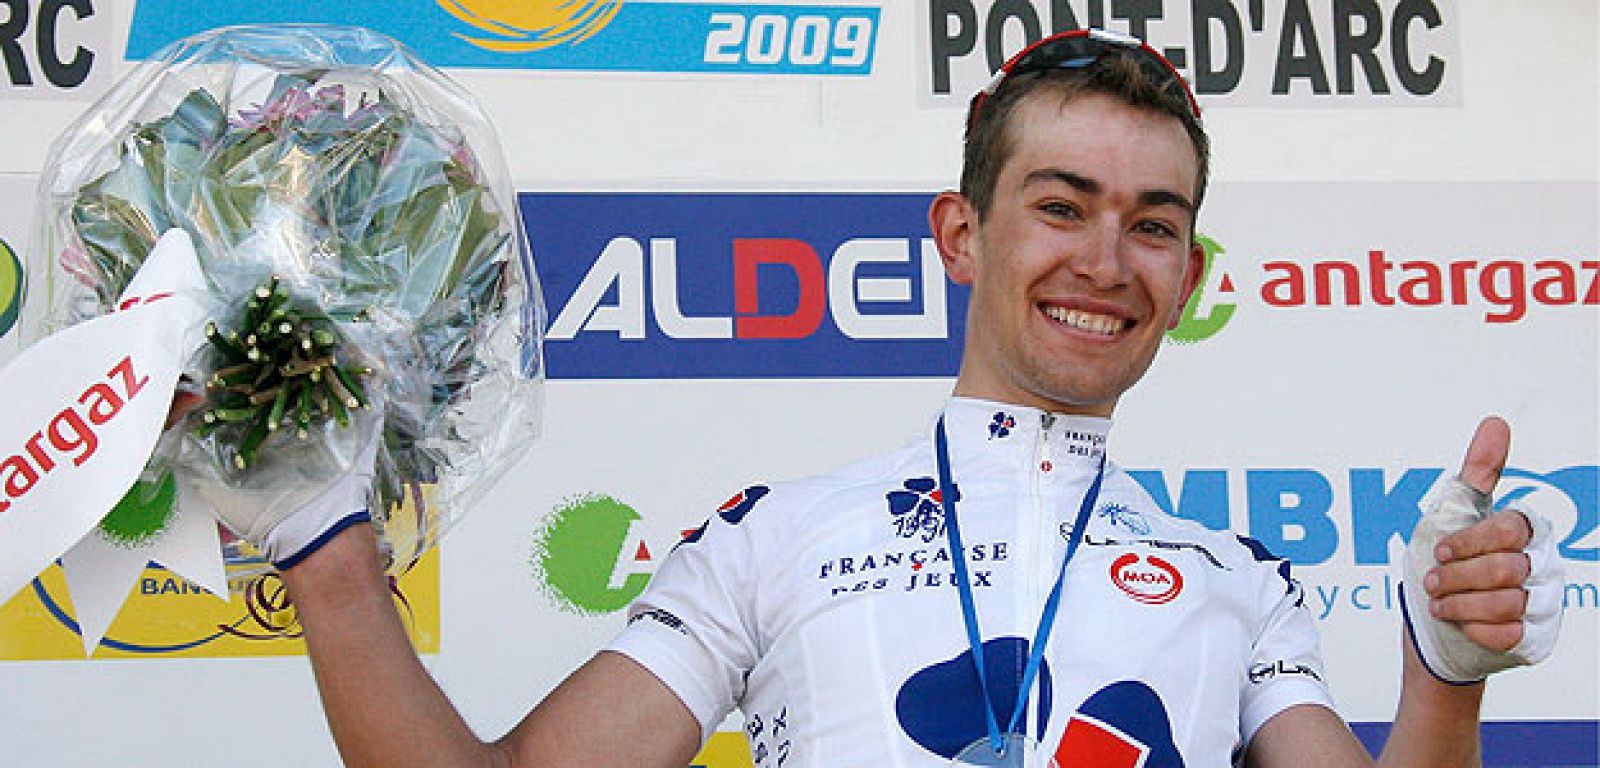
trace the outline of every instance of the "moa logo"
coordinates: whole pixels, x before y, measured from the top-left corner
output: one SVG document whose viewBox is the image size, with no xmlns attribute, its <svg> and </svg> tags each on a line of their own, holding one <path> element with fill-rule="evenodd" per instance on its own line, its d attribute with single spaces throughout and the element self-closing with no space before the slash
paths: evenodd
<svg viewBox="0 0 1600 768">
<path fill-rule="evenodd" d="M 1180 571 L 1166 560 L 1153 556 L 1144 558 L 1134 553 L 1127 553 L 1117 558 L 1110 567 L 1111 577 L 1116 586 L 1136 601 L 1146 604 L 1163 604 L 1171 601 L 1181 593 L 1183 586 L 1183 579 Z"/>
<path fill-rule="evenodd" d="M 481 48 L 502 53 L 528 52 L 583 41 L 608 26 L 625 0 L 436 0 L 439 6 L 455 17 L 492 37 L 479 37 L 457 32 L 455 36 Z"/>
<path fill-rule="evenodd" d="M 22 266 L 15 253 L 4 241 L 0 239 L 0 337 L 4 336 L 15 326 L 20 308 L 23 290 L 23 279 Z"/>
</svg>

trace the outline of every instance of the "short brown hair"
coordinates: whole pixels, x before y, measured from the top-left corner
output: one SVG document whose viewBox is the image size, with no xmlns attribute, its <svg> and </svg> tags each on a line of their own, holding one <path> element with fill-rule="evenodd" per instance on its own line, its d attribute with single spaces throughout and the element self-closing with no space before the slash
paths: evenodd
<svg viewBox="0 0 1600 768">
<path fill-rule="evenodd" d="M 1106 94 L 1136 107 L 1171 116 L 1182 123 L 1196 153 L 1198 172 L 1195 193 L 1196 211 L 1203 199 L 1209 172 L 1209 140 L 1190 102 L 1159 85 L 1134 61 L 1124 54 L 1105 54 L 1088 66 L 1076 68 L 1051 68 L 1008 77 L 994 94 L 984 100 L 978 114 L 970 117 L 965 141 L 960 191 L 974 206 L 981 221 L 987 215 L 1001 169 L 1012 153 L 1013 147 L 1008 129 L 1019 104 L 1036 92 L 1057 94 L 1064 103 L 1085 94 Z"/>
</svg>

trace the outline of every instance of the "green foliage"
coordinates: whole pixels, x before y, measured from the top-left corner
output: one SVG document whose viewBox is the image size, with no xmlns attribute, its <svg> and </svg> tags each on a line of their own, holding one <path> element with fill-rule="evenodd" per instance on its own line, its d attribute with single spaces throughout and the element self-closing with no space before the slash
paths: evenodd
<svg viewBox="0 0 1600 768">
<path fill-rule="evenodd" d="M 348 101 L 345 88 L 322 71 L 279 75 L 266 102 L 234 110 L 202 88 L 189 93 L 169 115 L 133 126 L 120 145 L 120 163 L 80 189 L 70 211 L 71 225 L 87 256 L 88 268 L 81 277 L 108 309 L 129 282 L 163 231 L 174 226 L 188 229 L 196 243 L 203 271 L 219 294 L 254 289 L 270 274 L 281 273 L 298 295 L 273 281 L 274 308 L 293 312 L 290 332 L 260 338 L 262 354 L 317 357 L 319 338 L 343 339 L 338 326 L 365 323 L 377 312 L 406 326 L 422 358 L 415 366 L 431 379 L 421 413 L 388 413 L 384 438 L 391 466 L 380 470 L 380 495 L 386 504 L 398 500 L 405 484 L 434 480 L 435 461 L 417 445 L 431 420 L 441 414 L 471 380 L 483 319 L 498 312 L 512 251 L 512 220 L 498 212 L 468 149 L 452 130 L 427 124 L 380 90 Z M 249 363 L 249 387 L 216 379 L 201 428 L 228 440 L 234 472 L 253 463 L 255 451 L 269 449 L 282 422 L 304 430 L 307 419 L 346 419 L 349 402 L 363 388 L 360 350 L 310 377 L 310 368 L 293 376 L 283 375 L 283 359 L 259 366 L 225 331 L 212 335 L 217 374 Z M 242 306 L 254 296 L 218 295 L 223 305 Z M 247 311 L 239 339 L 249 336 L 254 315 Z"/>
</svg>

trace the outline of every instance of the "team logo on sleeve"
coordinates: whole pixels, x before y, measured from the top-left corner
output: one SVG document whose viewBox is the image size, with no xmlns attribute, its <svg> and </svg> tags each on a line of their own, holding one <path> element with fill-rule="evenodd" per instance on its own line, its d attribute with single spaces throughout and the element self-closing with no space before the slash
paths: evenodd
<svg viewBox="0 0 1600 768">
<path fill-rule="evenodd" d="M 770 492 L 770 488 L 763 485 L 755 485 L 743 489 L 721 504 L 716 511 L 716 515 L 731 525 L 738 525 L 757 503 Z M 706 529 L 706 523 L 696 528 L 685 531 L 678 545 L 695 543 L 701 539 Z"/>
<path fill-rule="evenodd" d="M 925 477 L 904 480 L 902 489 L 891 491 L 885 496 L 897 535 L 903 538 L 919 538 L 924 542 L 931 542 L 944 532 L 943 496 L 936 479 Z M 952 502 L 960 501 L 959 488 L 951 486 Z"/>
<path fill-rule="evenodd" d="M 1183 579 L 1180 571 L 1168 561 L 1156 556 L 1143 557 L 1135 553 L 1126 553 L 1114 560 L 1111 566 L 1110 573 L 1113 583 L 1127 595 L 1139 602 L 1147 604 L 1163 604 L 1175 599 L 1182 591 Z"/>
<path fill-rule="evenodd" d="M 755 485 L 742 490 L 723 503 L 717 510 L 717 514 L 725 521 L 732 525 L 737 525 L 770 490 L 767 486 Z"/>
</svg>

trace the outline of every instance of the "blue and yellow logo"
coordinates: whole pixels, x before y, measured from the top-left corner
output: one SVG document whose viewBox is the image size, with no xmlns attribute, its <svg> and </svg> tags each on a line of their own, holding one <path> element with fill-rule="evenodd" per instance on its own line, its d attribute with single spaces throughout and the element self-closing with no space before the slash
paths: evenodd
<svg viewBox="0 0 1600 768">
<path fill-rule="evenodd" d="M 398 39 L 435 66 L 502 69 L 670 73 L 727 73 L 761 75 L 867 76 L 872 72 L 881 8 L 854 0 L 849 4 L 670 0 L 345 0 L 335 3 L 307 3 L 302 0 L 253 0 L 247 3 L 210 0 L 140 0 L 135 6 L 127 44 L 127 58 L 137 60 L 153 56 L 167 44 L 212 28 L 244 24 L 313 23 L 368 27 Z"/>
<path fill-rule="evenodd" d="M 497 0 L 436 0 L 441 7 L 455 17 L 495 37 L 487 38 L 454 33 L 460 38 L 485 49 L 503 52 L 521 52 L 538 50 L 554 46 L 580 42 L 590 37 L 610 23 L 625 0 L 549 0 L 539 1 Z"/>
<path fill-rule="evenodd" d="M 0 239 L 0 336 L 3 336 L 13 328 L 18 318 L 24 287 L 22 266 L 15 253 L 4 241 Z"/>
</svg>

